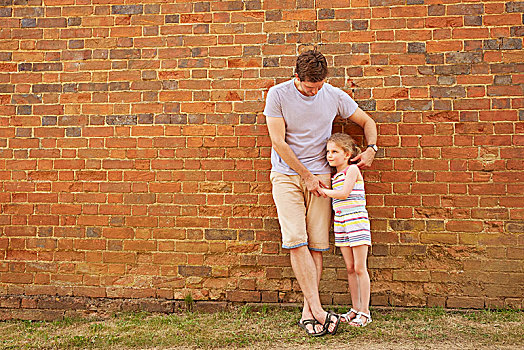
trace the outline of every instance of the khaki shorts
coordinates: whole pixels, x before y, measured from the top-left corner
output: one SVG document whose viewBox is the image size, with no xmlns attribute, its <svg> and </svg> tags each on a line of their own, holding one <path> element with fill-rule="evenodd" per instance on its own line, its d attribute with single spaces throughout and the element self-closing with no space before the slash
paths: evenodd
<svg viewBox="0 0 524 350">
<path fill-rule="evenodd" d="M 307 245 L 310 250 L 321 251 L 325 251 L 329 250 L 329 232 L 332 214 L 331 198 L 317 197 L 307 190 L 299 175 L 286 175 L 272 171 L 270 178 L 272 185 L 273 198 L 276 205 L 282 236 L 282 247 L 288 249 L 296 248 Z M 331 178 L 330 174 L 315 175 L 320 178 L 323 183 L 327 185 L 331 185 Z"/>
</svg>

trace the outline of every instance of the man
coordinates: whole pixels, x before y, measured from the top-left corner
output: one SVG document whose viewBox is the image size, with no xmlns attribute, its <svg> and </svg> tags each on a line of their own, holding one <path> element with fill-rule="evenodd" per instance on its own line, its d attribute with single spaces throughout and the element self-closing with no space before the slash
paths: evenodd
<svg viewBox="0 0 524 350">
<path fill-rule="evenodd" d="M 320 52 L 312 50 L 299 54 L 296 64 L 295 78 L 272 87 L 268 93 L 264 112 L 272 145 L 271 161 L 272 165 L 271 178 L 273 193 L 282 234 L 283 248 L 289 249 L 292 268 L 304 295 L 304 306 L 299 324 L 310 336 L 320 336 L 327 333 L 334 334 L 337 330 L 340 319 L 339 315 L 326 312 L 321 305 L 318 289 L 322 268 L 322 252 L 329 250 L 329 230 L 331 223 L 331 199 L 320 194 L 319 188 L 329 188 L 331 170 L 326 159 L 326 142 L 331 133 L 333 120 L 338 114 L 343 118 L 348 118 L 363 128 L 365 137 L 369 145 L 363 153 L 354 159 L 359 167 L 364 168 L 371 166 L 377 150 L 375 145 L 377 136 L 376 124 L 345 92 L 324 82 L 328 72 L 326 59 Z"/>
</svg>

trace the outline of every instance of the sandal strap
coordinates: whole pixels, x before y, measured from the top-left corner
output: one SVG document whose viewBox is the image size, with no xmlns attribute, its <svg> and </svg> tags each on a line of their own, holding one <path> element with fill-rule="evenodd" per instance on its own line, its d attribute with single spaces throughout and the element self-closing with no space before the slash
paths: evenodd
<svg viewBox="0 0 524 350">
<path fill-rule="evenodd" d="M 324 325 L 324 330 L 325 332 L 333 335 L 336 334 L 339 325 L 341 320 L 341 316 L 337 314 L 332 311 L 328 311 L 326 317 L 326 319 Z M 334 324 L 335 326 L 332 331 L 329 331 L 329 328 L 330 324 Z M 336 321 L 332 321 L 332 317 L 335 317 Z"/>
<path fill-rule="evenodd" d="M 357 313 L 362 316 L 366 317 L 368 323 L 369 322 L 372 320 L 370 313 L 369 314 L 362 312 Z"/>
<path fill-rule="evenodd" d="M 331 320 L 332 314 L 331 310 L 330 312 L 329 310 L 326 315 L 325 321 L 323 325 L 324 329 L 325 330 L 329 329 L 329 325 L 333 322 Z"/>
<path fill-rule="evenodd" d="M 345 313 L 341 314 L 340 313 L 340 317 L 346 320 L 345 322 L 349 322 L 353 320 L 358 315 L 358 311 L 352 308 L 350 310 Z M 354 315 L 356 316 L 350 319 L 349 316 L 352 313 L 356 314 Z"/>
<path fill-rule="evenodd" d="M 325 335 L 326 332 L 324 328 L 321 329 L 323 330 L 317 331 L 316 325 L 320 323 L 315 319 L 307 319 L 298 322 L 300 327 L 304 329 L 309 336 L 316 337 Z M 310 330 L 306 328 L 309 325 L 313 326 L 311 330 Z"/>
<path fill-rule="evenodd" d="M 351 313 L 354 313 L 356 316 L 358 313 L 358 311 L 352 308 L 350 310 L 345 313 L 340 315 L 341 316 L 347 316 Z"/>
<path fill-rule="evenodd" d="M 350 325 L 352 324 L 355 325 L 353 326 L 364 327 L 371 323 L 372 321 L 370 314 L 367 314 L 363 312 L 359 312 L 356 318 L 351 321 Z M 362 317 L 366 317 L 366 322 L 363 321 Z"/>
<path fill-rule="evenodd" d="M 350 324 L 354 324 L 358 326 L 362 326 L 363 324 L 363 322 L 360 316 L 360 313 L 358 313 L 356 317 L 350 322 Z"/>
<path fill-rule="evenodd" d="M 318 324 L 318 320 L 317 322 L 315 319 L 305 319 L 307 320 L 303 320 L 302 323 L 305 326 L 309 325 L 313 325 L 313 326 L 317 324 Z"/>
</svg>

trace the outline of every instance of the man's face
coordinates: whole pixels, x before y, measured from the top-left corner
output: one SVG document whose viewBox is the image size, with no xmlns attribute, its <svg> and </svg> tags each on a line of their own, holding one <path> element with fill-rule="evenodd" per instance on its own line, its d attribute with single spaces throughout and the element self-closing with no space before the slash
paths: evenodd
<svg viewBox="0 0 524 350">
<path fill-rule="evenodd" d="M 325 81 L 325 80 L 319 81 L 321 82 L 317 82 L 301 81 L 296 75 L 297 88 L 300 92 L 306 96 L 313 96 L 317 94 L 318 92 L 322 87 Z"/>
</svg>

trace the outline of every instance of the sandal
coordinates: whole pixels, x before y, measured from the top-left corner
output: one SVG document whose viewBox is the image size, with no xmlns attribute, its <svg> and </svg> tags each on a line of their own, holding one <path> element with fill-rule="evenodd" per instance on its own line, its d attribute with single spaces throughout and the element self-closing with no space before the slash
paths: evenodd
<svg viewBox="0 0 524 350">
<path fill-rule="evenodd" d="M 348 323 L 352 321 L 357 317 L 358 313 L 358 311 L 352 308 L 347 312 L 345 313 L 340 315 L 341 318 L 341 322 L 346 322 Z M 349 318 L 349 316 L 352 312 L 355 316 L 351 318 Z"/>
<path fill-rule="evenodd" d="M 316 337 L 322 336 L 326 334 L 325 326 L 320 332 L 316 332 L 316 330 L 315 326 L 320 323 L 317 320 L 313 319 L 305 319 L 307 320 L 298 321 L 298 326 L 303 329 L 305 330 L 305 331 L 309 336 Z M 312 331 L 310 331 L 307 327 L 308 325 L 312 325 Z"/>
<path fill-rule="evenodd" d="M 372 323 L 372 319 L 370 314 L 371 313 L 367 314 L 363 312 L 358 312 L 357 316 L 350 324 L 351 326 L 358 327 L 365 327 L 369 324 Z M 366 317 L 366 321 L 365 322 L 362 320 L 362 316 Z"/>
<path fill-rule="evenodd" d="M 330 334 L 335 335 L 337 331 L 341 320 L 341 316 L 330 311 L 328 312 L 327 313 L 326 318 L 323 326 L 324 328 L 324 332 Z M 334 323 L 335 325 L 334 329 L 331 331 L 329 331 L 329 325 L 331 324 Z M 330 319 L 334 316 L 336 318 L 335 322 Z"/>
</svg>

